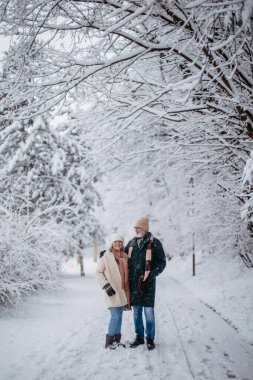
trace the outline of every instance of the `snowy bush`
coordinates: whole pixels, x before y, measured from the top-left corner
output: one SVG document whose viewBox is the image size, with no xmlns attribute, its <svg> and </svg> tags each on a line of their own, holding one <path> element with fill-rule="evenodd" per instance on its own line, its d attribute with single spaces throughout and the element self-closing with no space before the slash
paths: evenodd
<svg viewBox="0 0 253 380">
<path fill-rule="evenodd" d="M 242 183 L 242 185 L 249 194 L 253 189 L 252 187 L 253 183 L 253 150 L 250 154 L 250 159 L 249 157 L 247 161 L 243 172 Z"/>
<path fill-rule="evenodd" d="M 41 222 L 39 218 L 34 218 L 33 222 L 29 221 L 28 216 L 15 215 L 2 207 L 0 211 L 1 216 L 0 235 L 0 307 L 4 307 L 18 302 L 25 296 L 39 289 L 53 290 L 60 288 L 59 274 L 60 270 L 60 263 L 62 252 L 69 250 L 70 235 L 65 227 L 49 220 L 46 224 Z"/>
<path fill-rule="evenodd" d="M 253 197 L 252 197 L 247 201 L 246 201 L 242 209 L 241 216 L 243 220 L 247 223 L 247 227 L 251 235 L 253 236 Z"/>
<path fill-rule="evenodd" d="M 246 163 L 243 173 L 242 182 L 242 186 L 244 191 L 247 198 L 243 207 L 241 215 L 243 220 L 247 223 L 247 227 L 251 235 L 253 236 L 253 151 L 252 151 Z"/>
</svg>

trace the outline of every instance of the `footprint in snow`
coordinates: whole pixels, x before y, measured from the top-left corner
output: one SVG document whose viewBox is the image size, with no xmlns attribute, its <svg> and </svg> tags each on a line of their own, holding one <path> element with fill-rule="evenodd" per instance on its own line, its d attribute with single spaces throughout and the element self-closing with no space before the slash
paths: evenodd
<svg viewBox="0 0 253 380">
<path fill-rule="evenodd" d="M 211 346 L 207 345 L 206 346 L 206 351 L 210 353 L 212 352 L 212 350 Z"/>
<path fill-rule="evenodd" d="M 236 379 L 236 375 L 231 371 L 227 371 L 227 377 L 230 379 Z"/>
</svg>

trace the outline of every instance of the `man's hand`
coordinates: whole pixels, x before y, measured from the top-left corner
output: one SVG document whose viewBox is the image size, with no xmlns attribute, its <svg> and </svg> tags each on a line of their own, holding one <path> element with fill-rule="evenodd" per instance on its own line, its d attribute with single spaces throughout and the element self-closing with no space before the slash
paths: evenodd
<svg viewBox="0 0 253 380">
<path fill-rule="evenodd" d="M 116 294 L 114 290 L 110 284 L 108 284 L 110 283 L 106 284 L 103 288 L 106 292 L 109 297 L 110 297 Z"/>
<path fill-rule="evenodd" d="M 139 277 L 138 282 L 138 286 L 140 293 L 140 294 L 142 298 L 145 293 L 147 289 L 148 287 L 149 289 L 149 284 L 152 282 L 151 275 L 150 273 L 147 278 L 146 278 L 144 282 L 144 276 L 142 275 Z"/>
<path fill-rule="evenodd" d="M 143 297 L 145 290 L 146 286 L 145 281 L 142 280 L 144 280 L 144 276 L 142 275 L 141 275 L 138 280 L 138 286 L 140 293 L 141 297 Z"/>
</svg>

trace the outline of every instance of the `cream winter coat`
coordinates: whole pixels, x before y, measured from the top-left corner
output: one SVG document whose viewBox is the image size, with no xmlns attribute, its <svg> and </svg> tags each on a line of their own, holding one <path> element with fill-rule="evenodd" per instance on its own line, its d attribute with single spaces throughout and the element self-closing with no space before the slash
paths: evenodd
<svg viewBox="0 0 253 380">
<path fill-rule="evenodd" d="M 104 290 L 105 296 L 106 307 L 116 307 L 125 306 L 127 303 L 127 298 L 125 292 L 122 288 L 121 277 L 118 265 L 116 261 L 112 252 L 106 251 L 104 255 L 100 258 L 97 265 L 96 276 L 100 286 L 103 288 L 106 284 L 110 283 L 113 289 L 115 290 L 116 294 L 110 297 L 107 294 Z"/>
</svg>

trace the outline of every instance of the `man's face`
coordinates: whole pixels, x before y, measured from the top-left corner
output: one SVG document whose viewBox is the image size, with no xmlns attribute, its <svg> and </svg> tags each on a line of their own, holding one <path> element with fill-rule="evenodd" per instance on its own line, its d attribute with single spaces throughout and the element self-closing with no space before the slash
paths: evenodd
<svg viewBox="0 0 253 380">
<path fill-rule="evenodd" d="M 118 240 L 119 241 L 115 241 L 112 243 L 112 247 L 115 251 L 119 251 L 123 248 L 123 244 L 122 241 Z"/>
<path fill-rule="evenodd" d="M 135 231 L 136 237 L 141 238 L 143 238 L 146 232 L 140 228 L 139 227 L 135 227 Z"/>
</svg>

